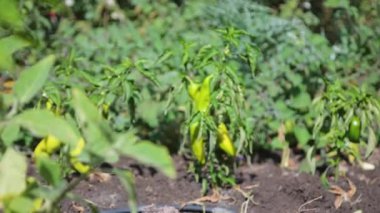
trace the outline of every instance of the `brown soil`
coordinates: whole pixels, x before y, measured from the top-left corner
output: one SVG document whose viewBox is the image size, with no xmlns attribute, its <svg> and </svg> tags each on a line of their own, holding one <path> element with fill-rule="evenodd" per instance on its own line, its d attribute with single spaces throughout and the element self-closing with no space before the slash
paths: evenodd
<svg viewBox="0 0 380 213">
<path fill-rule="evenodd" d="M 242 166 L 235 172 L 240 181 L 239 190 L 235 188 L 221 190 L 218 202 L 212 203 L 205 201 L 204 205 L 208 207 L 219 207 L 227 209 L 231 212 L 242 212 L 244 205 L 248 204 L 247 212 L 258 213 L 267 213 L 280 212 L 284 213 L 309 212 L 339 212 L 344 213 L 359 210 L 366 213 L 375 213 L 380 212 L 380 174 L 379 161 L 375 159 L 377 167 L 374 171 L 364 171 L 355 167 L 349 167 L 346 175 L 358 189 L 350 201 L 344 202 L 337 210 L 334 206 L 335 196 L 322 186 L 319 177 L 299 172 L 282 169 L 275 163 L 268 161 L 251 165 Z M 114 166 L 121 168 L 128 168 L 133 171 L 136 177 L 136 187 L 139 205 L 146 207 L 145 212 L 179 212 L 173 206 L 180 206 L 201 197 L 201 188 L 187 171 L 187 162 L 177 155 L 174 159 L 178 173 L 177 179 L 171 180 L 150 168 L 140 166 L 128 160 L 124 159 Z M 96 206 L 103 210 L 128 208 L 127 195 L 116 176 L 112 175 L 109 180 L 85 180 L 74 191 L 79 197 L 89 200 Z M 80 212 L 89 208 L 82 203 L 67 200 L 62 203 L 61 210 L 65 212 Z M 347 192 L 349 188 L 345 178 L 341 178 L 337 183 L 330 183 L 340 186 Z M 247 201 L 248 196 L 243 196 L 242 192 L 251 192 L 251 201 Z"/>
<path fill-rule="evenodd" d="M 353 212 L 357 210 L 371 213 L 380 212 L 380 168 L 377 167 L 374 171 L 366 171 L 353 167 L 348 169 L 347 176 L 357 187 L 357 191 L 350 202 L 344 202 L 340 208 L 334 209 L 335 196 L 322 187 L 319 177 L 279 168 L 277 164 L 267 161 L 263 163 L 240 167 L 236 175 L 241 179 L 240 190 L 234 189 L 223 189 L 218 203 L 203 203 L 207 206 L 215 207 L 216 206 L 227 209 L 231 212 L 241 212 L 244 204 L 248 203 L 248 212 L 256 213 L 277 212 Z M 136 186 L 139 206 L 148 206 L 146 212 L 178 212 L 173 206 L 180 206 L 201 197 L 201 188 L 187 172 L 186 163 L 181 157 L 174 157 L 178 174 L 177 180 L 171 180 L 150 168 L 140 166 L 128 160 L 122 160 L 116 166 L 120 168 L 129 168 L 136 174 Z M 96 206 L 103 210 L 127 208 L 127 195 L 116 176 L 112 175 L 109 180 L 87 180 L 82 182 L 74 192 L 78 196 L 92 202 Z M 67 200 L 63 202 L 61 208 L 63 212 L 81 212 L 89 208 L 83 208 L 85 204 Z M 346 180 L 342 178 L 335 184 L 340 186 L 347 191 L 348 185 Z M 248 202 L 246 197 L 242 196 L 242 192 L 252 191 L 253 202 Z M 153 204 L 160 207 L 150 206 Z"/>
</svg>

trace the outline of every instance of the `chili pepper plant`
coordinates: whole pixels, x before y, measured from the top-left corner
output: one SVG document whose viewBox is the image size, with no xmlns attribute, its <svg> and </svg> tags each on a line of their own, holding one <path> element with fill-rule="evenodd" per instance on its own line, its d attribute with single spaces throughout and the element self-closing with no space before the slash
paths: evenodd
<svg viewBox="0 0 380 213">
<path fill-rule="evenodd" d="M 338 165 L 343 160 L 347 160 L 351 163 L 357 163 L 365 169 L 373 169 L 373 165 L 364 162 L 371 154 L 376 147 L 377 141 L 375 132 L 380 127 L 380 104 L 378 99 L 366 91 L 365 87 L 360 88 L 355 85 L 344 86 L 340 81 L 335 82 L 326 82 L 326 91 L 314 100 L 314 113 L 316 113 L 315 125 L 313 132 L 313 136 L 315 143 L 311 146 L 308 154 L 309 162 L 313 162 L 314 165 L 311 165 L 312 170 L 316 170 L 316 164 L 321 165 L 322 162 L 326 162 L 329 168 L 335 169 L 335 175 L 339 175 Z M 312 159 L 313 153 L 319 153 L 321 157 L 320 163 Z"/>
<path fill-rule="evenodd" d="M 189 74 L 184 77 L 190 103 L 187 108 L 188 118 L 185 124 L 185 146 L 190 148 L 194 161 L 190 168 L 195 175 L 197 180 L 202 183 L 204 193 L 210 186 L 213 187 L 231 185 L 235 185 L 234 172 L 234 168 L 237 158 L 245 154 L 252 154 L 252 147 L 251 138 L 247 133 L 247 121 L 244 116 L 246 112 L 243 76 L 252 75 L 259 52 L 257 48 L 249 42 L 249 36 L 243 31 L 232 28 L 226 28 L 228 29 L 218 30 L 223 39 L 224 43 L 218 46 L 206 45 L 199 48 L 199 50 L 194 51 L 192 56 L 189 48 L 190 44 L 184 44 L 185 50 L 182 63 L 183 63 L 185 72 Z M 242 37 L 246 37 L 247 42 L 243 41 Z"/>
</svg>

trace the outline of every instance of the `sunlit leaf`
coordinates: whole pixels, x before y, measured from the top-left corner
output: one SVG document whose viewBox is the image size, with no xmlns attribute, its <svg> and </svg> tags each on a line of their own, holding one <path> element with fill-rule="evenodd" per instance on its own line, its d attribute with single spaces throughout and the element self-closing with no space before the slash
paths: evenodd
<svg viewBox="0 0 380 213">
<path fill-rule="evenodd" d="M 16 196 L 22 193 L 26 188 L 26 180 L 25 182 L 26 176 L 27 166 L 26 159 L 23 155 L 17 152 L 11 148 L 8 148 L 0 162 L 0 202 L 4 198 L 9 197 Z"/>
<path fill-rule="evenodd" d="M 14 30 L 20 30 L 23 26 L 23 18 L 18 8 L 19 1 L 13 0 L 0 0 L 0 6 L 1 4 L 0 11 L 0 24 L 9 27 Z"/>
<path fill-rule="evenodd" d="M 117 145 L 116 149 L 125 155 L 133 158 L 141 162 L 141 163 L 149 165 L 154 167 L 169 177 L 174 178 L 176 175 L 176 173 L 173 162 L 168 151 L 165 147 L 154 144 L 148 141 L 142 141 L 131 143 L 129 140 L 131 136 L 130 134 L 123 134 L 118 137 L 116 144 Z"/>
<path fill-rule="evenodd" d="M 52 55 L 46 57 L 37 63 L 30 67 L 24 70 L 23 71 L 14 86 L 14 91 L 17 98 L 20 103 L 23 104 L 27 103 L 32 97 L 36 95 L 38 91 L 42 88 L 49 75 L 51 69 L 54 64 L 55 59 L 56 58 Z"/>
<path fill-rule="evenodd" d="M 128 194 L 128 202 L 131 212 L 137 212 L 137 194 L 135 188 L 135 182 L 133 174 L 130 172 L 129 171 L 115 170 L 115 172 L 119 179 L 121 183 L 127 192 Z"/>
<path fill-rule="evenodd" d="M 14 62 L 12 56 L 14 52 L 30 45 L 30 42 L 19 36 L 14 35 L 6 37 L 0 39 L 0 70 L 4 69 L 9 70 L 11 70 L 14 66 Z M 4 9 L 3 8 L 3 4 L 0 8 Z M 4 1 L 2 0 L 0 0 L 0 1 Z M 1 15 L 1 10 L 0 13 Z"/>
<path fill-rule="evenodd" d="M 30 210 L 34 208 L 33 200 L 25 196 L 18 196 L 11 200 L 9 204 L 7 206 L 7 212 L 15 212 L 19 213 L 30 212 Z"/>
<path fill-rule="evenodd" d="M 1 139 L 3 140 L 4 144 L 4 145 L 8 146 L 12 145 L 13 142 L 18 139 L 20 131 L 20 126 L 17 124 L 13 123 L 9 123 L 3 130 L 1 133 Z"/>
<path fill-rule="evenodd" d="M 349 0 L 326 0 L 324 3 L 325 8 L 326 7 L 333 8 L 349 8 L 350 3 Z"/>
<path fill-rule="evenodd" d="M 366 149 L 365 158 L 368 158 L 374 150 L 375 149 L 377 144 L 377 140 L 376 135 L 374 131 L 370 126 L 368 129 L 368 141 Z"/>
<path fill-rule="evenodd" d="M 117 156 L 111 148 L 109 144 L 113 141 L 112 131 L 107 122 L 102 118 L 100 113 L 94 104 L 90 100 L 82 91 L 77 89 L 73 89 L 72 92 L 73 96 L 72 105 L 74 107 L 79 123 L 83 128 L 83 131 L 85 140 L 88 144 L 88 148 L 92 153 L 102 157 L 108 162 L 113 162 L 117 160 Z"/>
<path fill-rule="evenodd" d="M 68 144 L 73 147 L 80 138 L 80 137 L 77 133 L 78 131 L 64 119 L 61 117 L 54 115 L 51 111 L 47 110 L 35 109 L 37 110 L 27 110 L 16 116 L 12 121 L 25 128 L 33 134 L 38 137 L 44 137 L 49 135 L 53 135 L 61 141 Z"/>
</svg>

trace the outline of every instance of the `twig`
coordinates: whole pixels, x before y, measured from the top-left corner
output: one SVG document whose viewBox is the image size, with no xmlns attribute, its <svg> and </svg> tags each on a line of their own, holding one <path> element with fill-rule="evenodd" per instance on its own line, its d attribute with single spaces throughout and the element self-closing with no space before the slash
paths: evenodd
<svg viewBox="0 0 380 213">
<path fill-rule="evenodd" d="M 315 198 L 306 202 L 299 207 L 297 212 L 299 213 L 302 212 L 317 210 L 317 208 L 309 209 L 303 209 L 305 206 L 310 204 L 315 201 L 323 198 L 322 194 L 321 196 Z"/>
<path fill-rule="evenodd" d="M 64 198 L 66 194 L 75 188 L 80 182 L 86 178 L 87 178 L 87 175 L 81 175 L 80 177 L 69 183 L 65 189 L 61 191 L 57 197 L 52 201 L 52 205 L 50 206 L 57 206 L 58 203 Z"/>
<path fill-rule="evenodd" d="M 238 186 L 234 188 L 234 189 L 243 195 L 246 200 L 247 198 L 247 200 L 252 202 L 255 205 L 260 205 L 260 204 L 253 200 L 253 196 L 252 193 L 251 195 L 252 191 L 248 192 L 248 193 L 244 191 Z M 254 184 L 256 185 L 249 186 L 253 188 L 258 186 L 258 184 Z"/>
</svg>

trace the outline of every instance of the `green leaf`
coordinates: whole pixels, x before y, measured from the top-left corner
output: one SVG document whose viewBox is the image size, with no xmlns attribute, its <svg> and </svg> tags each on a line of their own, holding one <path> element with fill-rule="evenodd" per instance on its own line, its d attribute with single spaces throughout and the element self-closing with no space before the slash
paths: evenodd
<svg viewBox="0 0 380 213">
<path fill-rule="evenodd" d="M 61 170 L 60 166 L 56 161 L 52 160 L 47 157 L 41 157 L 37 159 L 37 167 L 40 175 L 50 184 L 54 186 L 58 186 L 60 182 L 61 178 Z"/>
<path fill-rule="evenodd" d="M 102 118 L 100 113 L 96 107 L 86 95 L 84 92 L 78 89 L 73 89 L 72 92 L 73 97 L 72 104 L 77 114 L 78 119 L 83 122 L 86 121 L 92 122 L 98 124 L 102 123 Z"/>
<path fill-rule="evenodd" d="M 27 167 L 26 158 L 21 154 L 17 152 L 11 148 L 8 148 L 0 162 L 0 201 L 5 198 L 8 197 L 16 196 L 22 193 L 26 188 L 26 175 Z"/>
<path fill-rule="evenodd" d="M 368 143 L 366 149 L 365 158 L 368 158 L 376 147 L 377 143 L 376 135 L 374 131 L 371 127 L 369 127 L 368 136 Z"/>
<path fill-rule="evenodd" d="M 127 192 L 128 194 L 128 202 L 131 212 L 136 213 L 137 213 L 137 194 L 135 188 L 135 182 L 134 177 L 132 173 L 128 171 L 119 170 L 115 170 L 115 172 L 119 179 L 121 183 Z"/>
<path fill-rule="evenodd" d="M 12 56 L 14 52 L 30 45 L 30 42 L 19 36 L 13 35 L 0 39 L 0 70 L 4 69 L 9 70 L 11 70 L 14 66 L 14 64 Z M 0 7 L 1 8 L 3 8 L 3 6 Z"/>
<path fill-rule="evenodd" d="M 311 104 L 311 100 L 310 95 L 306 92 L 301 92 L 301 93 L 294 97 L 292 100 L 291 106 L 298 109 L 303 109 L 308 108 Z"/>
<path fill-rule="evenodd" d="M 175 178 L 176 174 L 175 168 L 167 148 L 154 144 L 149 141 L 140 141 L 135 143 L 130 141 L 131 136 L 130 132 L 119 136 L 117 140 L 115 145 L 115 149 L 119 151 L 123 154 L 133 158 L 143 163 L 154 167 L 166 175 L 171 178 Z"/>
<path fill-rule="evenodd" d="M 157 65 L 158 65 L 167 60 L 171 57 L 172 57 L 173 53 L 172 51 L 167 51 L 165 52 L 161 55 L 160 56 L 155 63 Z"/>
<path fill-rule="evenodd" d="M 20 132 L 20 126 L 17 124 L 13 123 L 9 123 L 9 125 L 6 125 L 1 134 L 1 138 L 3 141 L 5 146 L 7 146 L 7 147 L 13 144 L 13 142 L 17 140 Z"/>
<path fill-rule="evenodd" d="M 90 100 L 82 91 L 74 88 L 72 92 L 73 96 L 72 105 L 75 110 L 79 123 L 83 129 L 83 132 L 86 140 L 85 140 L 88 144 L 88 150 L 94 154 L 103 158 L 108 162 L 112 162 L 117 161 L 117 155 L 111 148 L 110 144 L 113 139 L 113 133 L 111 129 L 105 120 L 101 117 L 100 113 L 94 104 Z"/>
<path fill-rule="evenodd" d="M 293 85 L 293 86 L 297 86 L 301 84 L 302 84 L 303 78 L 302 80 L 302 75 L 299 74 L 291 71 L 289 71 L 285 73 L 286 76 Z"/>
<path fill-rule="evenodd" d="M 19 78 L 16 82 L 14 86 L 14 91 L 17 98 L 21 104 L 24 104 L 31 100 L 32 97 L 37 94 L 37 93 L 43 86 L 49 75 L 51 69 L 54 64 L 55 58 L 53 55 L 49 55 L 34 65 L 24 70 L 21 74 Z"/>
<path fill-rule="evenodd" d="M 33 204 L 33 200 L 27 197 L 23 196 L 19 196 L 11 200 L 11 201 L 6 207 L 7 211 L 5 212 L 20 213 L 24 213 L 31 212 L 31 208 L 32 210 L 34 206 Z"/>
<path fill-rule="evenodd" d="M 0 0 L 0 6 L 1 4 L 0 11 L 0 25 L 4 25 L 9 27 L 14 30 L 20 30 L 23 26 L 23 18 L 18 8 L 19 1 L 13 0 Z"/>
<path fill-rule="evenodd" d="M 344 8 L 348 9 L 350 4 L 349 0 L 327 0 L 324 2 L 324 6 L 326 7 L 333 8 Z"/>
<path fill-rule="evenodd" d="M 257 47 L 249 45 L 246 46 L 246 51 L 248 63 L 250 69 L 252 74 L 255 75 L 256 65 L 257 67 L 257 61 L 260 55 L 260 51 Z"/>
<path fill-rule="evenodd" d="M 282 141 L 277 137 L 276 137 L 272 139 L 271 144 L 271 148 L 281 150 L 284 148 L 285 144 L 286 143 Z"/>
<path fill-rule="evenodd" d="M 159 121 L 158 117 L 161 111 L 162 111 L 162 107 L 160 103 L 159 102 L 155 102 L 151 100 L 144 100 L 138 104 L 137 113 L 139 116 L 140 117 L 152 127 L 156 127 L 159 125 Z"/>
<path fill-rule="evenodd" d="M 294 117 L 294 110 L 291 110 L 283 100 L 278 100 L 280 101 L 276 101 L 275 106 L 275 108 L 278 114 L 279 118 L 284 119 L 290 119 Z"/>
<path fill-rule="evenodd" d="M 310 140 L 311 136 L 308 130 L 304 127 L 297 126 L 294 130 L 295 138 L 296 136 L 297 140 L 301 146 L 305 146 L 308 141 Z"/>
<path fill-rule="evenodd" d="M 322 183 L 323 188 L 328 189 L 330 188 L 330 183 L 328 179 L 327 174 L 329 168 L 327 168 L 322 174 L 320 177 L 321 185 Z"/>
<path fill-rule="evenodd" d="M 314 175 L 316 170 L 316 159 L 313 155 L 314 147 L 310 147 L 307 152 L 306 159 L 308 163 L 309 167 L 309 169 L 312 175 Z"/>
<path fill-rule="evenodd" d="M 33 134 L 38 137 L 44 137 L 48 135 L 53 135 L 61 141 L 74 147 L 78 140 L 79 141 L 80 137 L 77 132 L 72 125 L 69 124 L 66 120 L 61 117 L 55 115 L 49 110 L 36 109 L 34 110 L 27 110 L 13 118 L 11 122 L 14 122 L 22 127 L 27 129 Z"/>
</svg>

